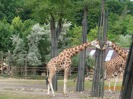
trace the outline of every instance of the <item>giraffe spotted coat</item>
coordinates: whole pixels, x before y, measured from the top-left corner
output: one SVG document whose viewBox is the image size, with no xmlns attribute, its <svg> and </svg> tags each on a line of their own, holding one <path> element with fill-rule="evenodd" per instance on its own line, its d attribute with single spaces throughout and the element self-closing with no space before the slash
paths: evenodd
<svg viewBox="0 0 133 99">
<path fill-rule="evenodd" d="M 92 45 L 100 49 L 99 42 L 98 43 L 95 39 L 94 41 L 85 43 L 74 47 L 65 49 L 57 56 L 51 59 L 47 64 L 47 72 L 50 74 L 46 77 L 48 77 L 47 81 L 48 83 L 48 93 L 47 93 L 49 96 L 50 92 L 50 88 L 54 97 L 55 96 L 52 84 L 52 80 L 54 75 L 55 75 L 56 71 L 64 70 L 64 90 L 63 92 L 65 96 L 67 96 L 66 92 L 67 88 L 66 84 L 69 73 L 69 71 L 71 67 L 72 62 L 71 59 L 74 55 L 78 54 L 79 52 L 84 50 L 85 49 L 89 46 Z"/>
</svg>

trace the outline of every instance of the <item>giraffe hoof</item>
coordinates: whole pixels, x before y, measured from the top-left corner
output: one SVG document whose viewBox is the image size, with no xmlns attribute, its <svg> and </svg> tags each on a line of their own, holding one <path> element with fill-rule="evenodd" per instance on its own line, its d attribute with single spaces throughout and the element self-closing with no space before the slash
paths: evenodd
<svg viewBox="0 0 133 99">
<path fill-rule="evenodd" d="M 111 90 L 107 93 L 112 94 L 112 91 Z"/>
<path fill-rule="evenodd" d="M 52 97 L 48 94 L 47 93 L 48 97 Z"/>
<path fill-rule="evenodd" d="M 64 94 L 64 97 L 68 97 L 68 95 L 66 94 Z"/>
</svg>

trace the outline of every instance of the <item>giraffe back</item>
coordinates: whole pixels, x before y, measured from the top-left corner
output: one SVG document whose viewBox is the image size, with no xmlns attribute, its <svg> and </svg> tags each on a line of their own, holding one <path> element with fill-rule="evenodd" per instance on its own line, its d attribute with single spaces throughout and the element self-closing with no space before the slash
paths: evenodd
<svg viewBox="0 0 133 99">
<path fill-rule="evenodd" d="M 110 60 L 110 61 L 105 62 L 105 66 L 106 74 L 107 78 L 111 78 L 113 74 L 114 75 L 115 75 L 121 72 L 125 69 L 125 67 L 126 63 L 125 65 L 126 61 L 120 56 L 119 56 L 115 58 Z"/>
</svg>

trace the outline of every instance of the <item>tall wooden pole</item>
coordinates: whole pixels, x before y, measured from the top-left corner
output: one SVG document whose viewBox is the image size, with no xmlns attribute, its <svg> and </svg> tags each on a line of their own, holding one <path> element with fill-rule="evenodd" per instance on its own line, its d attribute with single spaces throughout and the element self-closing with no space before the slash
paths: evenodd
<svg viewBox="0 0 133 99">
<path fill-rule="evenodd" d="M 80 52 L 79 62 L 78 69 L 78 77 L 76 91 L 80 92 L 84 91 L 84 79 L 85 65 L 86 51 L 85 49 L 84 51 Z M 86 5 L 84 8 L 84 14 L 82 24 L 82 43 L 85 43 L 87 39 L 87 14 L 88 8 Z"/>
<path fill-rule="evenodd" d="M 95 64 L 95 69 L 94 73 L 93 82 L 91 94 L 92 97 L 103 97 L 104 95 L 104 68 L 105 56 L 105 52 L 104 50 L 96 49 Z M 98 33 L 98 37 L 97 39 L 99 40 L 101 48 L 102 48 L 106 39 L 107 25 L 107 15 L 105 18 L 105 11 L 104 4 L 105 4 L 104 0 L 101 0 L 101 16 L 99 26 Z"/>
</svg>

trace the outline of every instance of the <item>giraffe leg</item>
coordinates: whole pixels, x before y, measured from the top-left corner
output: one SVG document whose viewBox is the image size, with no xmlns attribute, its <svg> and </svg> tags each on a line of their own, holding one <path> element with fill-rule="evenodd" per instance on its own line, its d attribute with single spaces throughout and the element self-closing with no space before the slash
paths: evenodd
<svg viewBox="0 0 133 99">
<path fill-rule="evenodd" d="M 112 93 L 110 86 L 111 79 L 108 79 L 108 87 L 109 93 Z"/>
<path fill-rule="evenodd" d="M 47 94 L 49 97 L 50 93 L 50 86 L 48 82 L 48 86 L 47 84 L 48 87 Z"/>
<path fill-rule="evenodd" d="M 114 88 L 114 92 L 112 93 L 115 93 L 116 87 L 116 85 L 118 81 L 118 75 L 115 79 Z"/>
<path fill-rule="evenodd" d="M 54 90 L 53 90 L 52 79 L 49 84 L 52 92 L 53 96 L 55 96 Z"/>
<path fill-rule="evenodd" d="M 69 73 L 69 69 L 68 68 L 64 70 L 64 96 L 67 97 L 68 96 L 67 93 L 67 80 Z"/>
<path fill-rule="evenodd" d="M 54 97 L 55 96 L 54 89 L 53 91 L 52 79 L 55 73 L 55 71 L 49 73 L 48 84 L 48 95 L 50 91 L 50 88 Z"/>
</svg>

